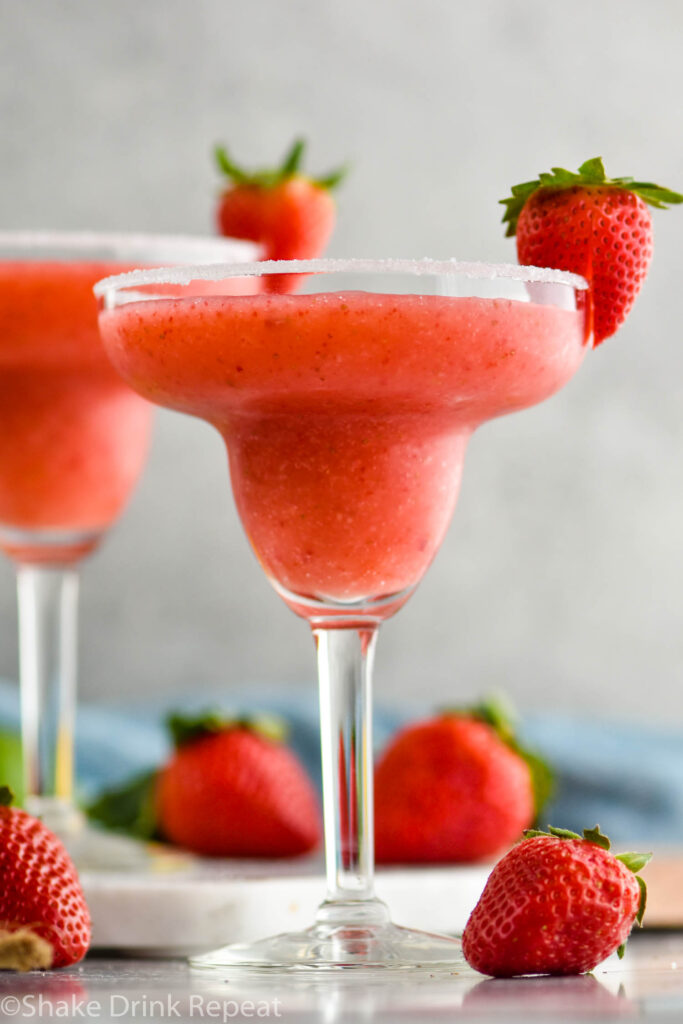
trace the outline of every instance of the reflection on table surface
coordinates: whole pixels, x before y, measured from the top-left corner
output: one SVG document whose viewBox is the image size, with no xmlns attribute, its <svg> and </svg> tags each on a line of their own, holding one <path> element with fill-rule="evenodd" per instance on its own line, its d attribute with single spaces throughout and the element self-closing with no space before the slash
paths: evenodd
<svg viewBox="0 0 683 1024">
<path fill-rule="evenodd" d="M 361 976 L 357 973 L 312 978 L 274 975 L 233 975 L 226 977 L 192 970 L 182 961 L 89 957 L 83 964 L 69 970 L 21 975 L 0 973 L 0 1018 L 7 1021 L 34 1018 L 136 1021 L 238 1021 L 263 1019 L 331 1024 L 345 1022 L 376 1022 L 407 1024 L 447 1020 L 523 1021 L 531 1018 L 563 1021 L 574 1019 L 608 1020 L 623 1017 L 633 1020 L 683 1019 L 683 933 L 637 933 L 632 937 L 622 962 L 613 956 L 591 975 L 569 978 L 488 979 L 471 972 L 437 977 L 379 973 Z"/>
</svg>

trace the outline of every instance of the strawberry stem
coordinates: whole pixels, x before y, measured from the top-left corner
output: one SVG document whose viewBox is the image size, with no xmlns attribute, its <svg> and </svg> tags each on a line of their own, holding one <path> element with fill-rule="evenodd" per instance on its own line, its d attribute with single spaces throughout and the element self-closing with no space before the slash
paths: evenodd
<svg viewBox="0 0 683 1024">
<path fill-rule="evenodd" d="M 4 785 L 0 787 L 0 806 L 10 807 L 14 799 L 14 795 L 11 789 L 8 786 Z"/>
</svg>

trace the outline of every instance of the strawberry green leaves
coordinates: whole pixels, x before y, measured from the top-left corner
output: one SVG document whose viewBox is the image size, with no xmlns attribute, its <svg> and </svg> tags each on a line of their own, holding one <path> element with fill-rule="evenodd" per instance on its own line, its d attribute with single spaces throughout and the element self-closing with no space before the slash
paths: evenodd
<svg viewBox="0 0 683 1024">
<path fill-rule="evenodd" d="M 551 837 L 567 840 L 585 840 L 599 846 L 604 850 L 609 851 L 611 847 L 611 843 L 608 837 L 601 832 L 599 824 L 592 829 L 584 829 L 582 835 L 570 830 L 549 826 L 547 831 L 533 829 L 525 830 L 524 835 L 525 838 L 531 838 L 540 836 Z M 632 856 L 636 857 L 642 855 L 631 855 L 627 854 L 623 856 Z"/>
<path fill-rule="evenodd" d="M 638 909 L 635 920 L 639 927 L 643 927 L 643 920 L 647 904 L 647 884 L 641 876 L 636 874 L 636 880 L 638 884 L 640 893 L 640 900 Z M 641 867 L 651 859 L 651 854 L 624 854 L 616 857 L 628 866 L 626 858 L 638 859 L 642 860 Z M 625 951 L 626 943 L 624 942 L 618 947 L 617 952 L 618 958 L 622 959 Z"/>
<path fill-rule="evenodd" d="M 173 713 L 167 719 L 167 725 L 175 747 L 180 747 L 206 736 L 237 728 L 249 729 L 275 742 L 285 741 L 287 731 L 283 722 L 274 716 L 256 715 L 229 716 L 220 712 L 210 710 L 193 715 Z"/>
<path fill-rule="evenodd" d="M 601 833 L 599 824 L 592 829 L 583 829 L 583 836 L 584 839 L 597 845 L 606 850 L 610 850 L 611 844 L 609 838 Z"/>
<path fill-rule="evenodd" d="M 647 897 L 647 887 L 645 881 L 638 874 L 636 877 L 640 890 L 640 903 L 638 912 L 636 916 L 636 920 L 639 926 L 642 927 L 644 914 L 646 909 Z"/>
<path fill-rule="evenodd" d="M 658 208 L 664 208 L 668 205 L 683 203 L 683 194 L 668 189 L 651 182 L 639 182 L 630 177 L 607 178 L 602 157 L 595 157 L 586 161 L 574 172 L 558 167 L 553 167 L 550 172 L 540 173 L 538 178 L 512 187 L 510 196 L 499 201 L 506 208 L 501 222 L 507 225 L 506 237 L 515 236 L 517 228 L 517 222 L 522 209 L 529 198 L 540 189 L 563 189 L 577 186 L 618 188 L 637 194 L 648 204 Z"/>
<path fill-rule="evenodd" d="M 582 835 L 570 830 L 548 826 L 548 831 L 536 830 L 526 830 L 524 833 L 525 838 L 531 838 L 539 836 L 553 837 L 568 840 L 583 840 L 591 842 L 606 850 L 610 850 L 611 843 L 608 837 L 601 833 L 599 824 L 592 829 L 584 829 Z"/>
<path fill-rule="evenodd" d="M 553 169 L 556 172 L 560 172 L 574 178 L 583 178 L 584 182 L 599 184 L 605 182 L 606 176 L 603 162 L 601 157 L 596 157 L 586 161 L 579 167 L 577 175 L 557 168 Z"/>
<path fill-rule="evenodd" d="M 652 859 L 652 853 L 643 853 L 628 852 L 617 855 L 617 860 L 621 861 L 624 865 L 636 875 L 637 880 L 640 890 L 640 903 L 638 912 L 636 916 L 636 922 L 642 927 L 644 912 L 645 914 L 647 899 L 647 887 L 645 882 L 637 873 Z"/>
<path fill-rule="evenodd" d="M 106 790 L 86 807 L 86 812 L 91 819 L 108 829 L 144 840 L 159 838 L 157 825 L 156 802 L 156 785 L 158 772 L 149 771 L 138 775 L 124 783 Z"/>
<path fill-rule="evenodd" d="M 214 146 L 214 157 L 219 170 L 235 185 L 251 185 L 266 188 L 274 188 L 290 179 L 303 175 L 302 166 L 307 142 L 302 138 L 297 138 L 285 155 L 280 165 L 276 168 L 247 171 L 235 163 L 225 146 L 219 145 Z M 341 182 L 348 172 L 348 166 L 344 165 L 331 172 L 315 178 L 305 176 L 313 183 L 327 190 L 333 189 Z"/>
<path fill-rule="evenodd" d="M 583 838 L 578 833 L 568 830 L 549 826 L 547 831 L 536 829 L 526 829 L 523 834 L 525 839 L 540 837 L 564 839 L 567 840 L 580 840 Z"/>
<path fill-rule="evenodd" d="M 567 840 L 584 840 L 595 844 L 608 852 L 611 848 L 611 840 L 601 832 L 600 826 L 596 825 L 593 829 L 584 829 L 582 835 L 570 830 L 549 826 L 547 831 L 536 829 L 526 829 L 523 834 L 525 839 L 540 837 L 552 837 Z M 652 859 L 652 853 L 625 852 L 614 856 L 620 861 L 631 871 L 636 874 Z"/>
<path fill-rule="evenodd" d="M 626 867 L 634 873 L 638 873 L 652 858 L 652 853 L 643 853 L 628 852 L 617 855 L 617 859 L 624 863 Z"/>
<path fill-rule="evenodd" d="M 22 757 L 22 746 L 20 734 L 10 731 L 1 730 L 0 735 L 0 779 L 13 791 L 15 798 L 15 806 L 23 806 L 24 792 L 24 783 Z"/>
</svg>

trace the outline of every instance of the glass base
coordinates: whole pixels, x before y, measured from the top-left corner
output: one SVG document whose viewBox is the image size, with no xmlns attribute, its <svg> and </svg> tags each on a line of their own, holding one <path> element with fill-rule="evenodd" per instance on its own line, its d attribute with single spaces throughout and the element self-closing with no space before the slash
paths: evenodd
<svg viewBox="0 0 683 1024">
<path fill-rule="evenodd" d="M 456 973 L 470 971 L 463 956 L 459 939 L 396 926 L 389 919 L 386 907 L 379 900 L 368 900 L 350 904 L 323 904 L 315 924 L 304 931 L 285 933 L 251 943 L 232 944 L 210 953 L 192 957 L 190 961 L 192 967 L 205 970 L 225 971 L 334 972 L 351 970 L 376 971 L 396 970 L 435 973 Z"/>
</svg>

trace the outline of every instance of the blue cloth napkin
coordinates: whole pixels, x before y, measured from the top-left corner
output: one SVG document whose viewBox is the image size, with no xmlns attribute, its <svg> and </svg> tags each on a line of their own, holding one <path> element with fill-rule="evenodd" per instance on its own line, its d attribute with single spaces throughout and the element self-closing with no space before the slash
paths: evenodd
<svg viewBox="0 0 683 1024">
<path fill-rule="evenodd" d="M 598 823 L 615 842 L 683 843 L 683 732 L 652 726 L 548 713 L 527 714 L 521 725 L 520 738 L 545 757 L 557 773 L 557 794 L 543 815 L 545 821 L 578 831 Z M 170 750 L 163 720 L 169 710 L 198 711 L 219 706 L 228 711 L 268 712 L 282 717 L 290 727 L 289 741 L 315 780 L 320 781 L 318 709 L 314 686 L 306 689 L 246 687 L 238 699 L 219 701 L 206 695 L 176 698 L 163 702 L 141 702 L 125 706 L 81 704 L 78 711 L 76 764 L 80 792 L 87 797 L 138 772 L 157 766 Z M 377 704 L 374 715 L 376 750 L 380 750 L 394 731 L 406 722 L 428 716 L 429 709 Z M 17 730 L 19 719 L 17 686 L 0 682 L 0 729 Z"/>
</svg>

